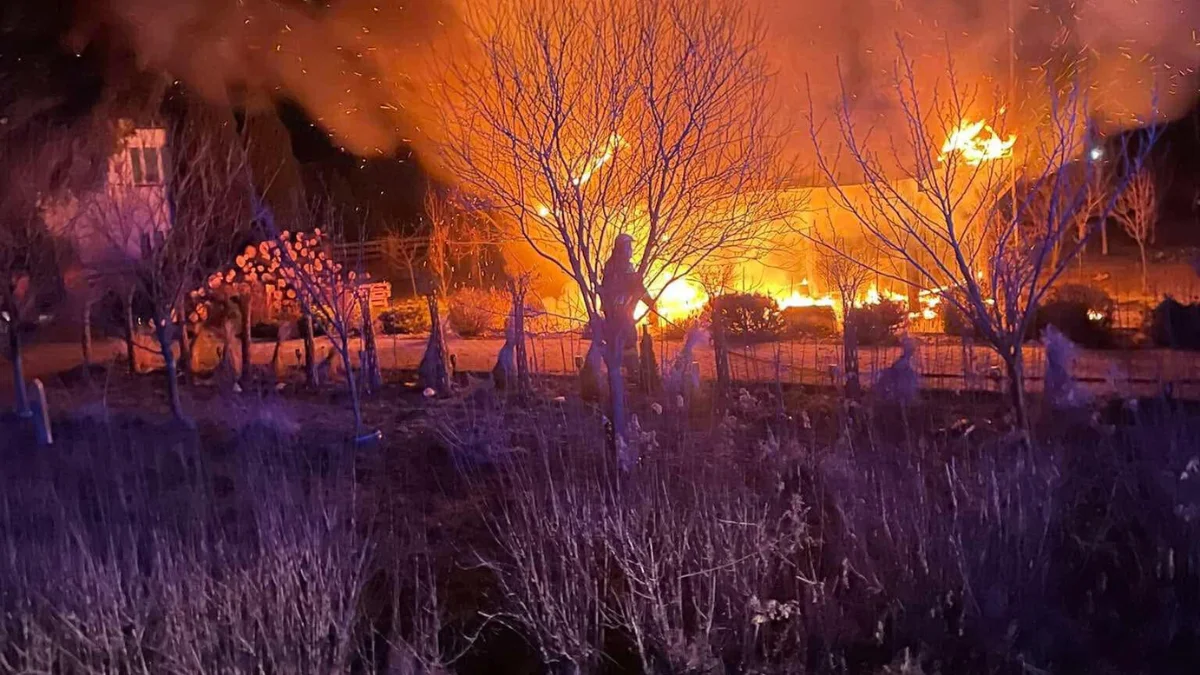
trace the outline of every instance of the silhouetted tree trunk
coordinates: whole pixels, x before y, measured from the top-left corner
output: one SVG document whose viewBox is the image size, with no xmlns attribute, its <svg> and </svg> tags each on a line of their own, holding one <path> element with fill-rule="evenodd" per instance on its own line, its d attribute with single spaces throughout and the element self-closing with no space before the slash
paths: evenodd
<svg viewBox="0 0 1200 675">
<path fill-rule="evenodd" d="M 304 311 L 300 321 L 304 347 L 304 366 L 306 377 L 306 384 L 311 387 L 319 385 L 317 373 L 317 367 L 315 355 L 315 347 L 313 318 L 309 312 Z"/>
<path fill-rule="evenodd" d="M 133 302 L 135 291 L 131 289 L 124 298 L 124 314 L 126 349 L 130 374 L 137 375 L 136 358 L 135 328 Z"/>
<path fill-rule="evenodd" d="M 1008 393 L 1015 417 L 1015 425 L 1023 431 L 1028 432 L 1028 419 L 1024 386 L 1024 369 L 1022 346 L 1018 344 L 1015 349 L 1009 349 L 1002 355 L 1006 368 L 1008 379 Z"/>
<path fill-rule="evenodd" d="M 189 308 L 186 296 L 180 303 L 179 317 L 179 339 L 180 347 L 179 368 L 185 382 L 189 384 L 192 380 L 192 351 L 189 330 Z"/>
<path fill-rule="evenodd" d="M 85 376 L 89 373 L 93 359 L 93 344 L 91 328 L 91 317 L 93 301 L 90 299 L 86 300 L 83 309 L 82 320 L 81 344 L 83 363 Z"/>
<path fill-rule="evenodd" d="M 658 367 L 655 356 L 653 339 L 647 328 L 643 328 L 639 352 L 640 381 L 643 392 L 649 395 L 655 395 L 661 388 L 661 381 Z"/>
<path fill-rule="evenodd" d="M 350 396 L 355 428 L 355 437 L 361 435 L 363 431 L 363 425 L 360 400 L 359 394 L 348 348 L 339 350 L 347 381 L 347 385 Z M 349 342 L 343 334 L 343 339 L 341 343 L 348 346 Z"/>
<path fill-rule="evenodd" d="M 712 316 L 712 339 L 714 352 L 717 395 L 724 395 L 729 392 L 731 385 L 731 378 L 727 339 L 724 326 L 718 313 L 715 309 L 711 310 Z"/>
<path fill-rule="evenodd" d="M 843 361 L 845 396 L 852 399 L 857 399 L 861 394 L 861 387 L 858 352 L 857 327 L 853 315 L 852 301 L 842 300 L 845 314 L 843 330 Z"/>
<path fill-rule="evenodd" d="M 528 287 L 528 277 L 511 280 L 509 284 L 512 306 L 512 340 L 517 381 L 517 389 L 522 395 L 529 392 L 531 388 L 531 379 L 530 375 L 526 341 L 525 320 L 525 299 Z"/>
<path fill-rule="evenodd" d="M 14 410 L 21 417 L 28 417 L 32 414 L 30 408 L 23 364 L 23 348 L 21 336 L 21 328 L 15 318 L 8 323 L 9 339 L 9 347 L 14 389 Z"/>
<path fill-rule="evenodd" d="M 436 292 L 427 295 L 431 326 L 429 339 L 419 367 L 419 382 L 421 387 L 433 390 L 439 396 L 448 396 L 450 385 L 450 376 L 448 366 L 448 351 L 445 344 L 444 331 L 441 321 Z"/>
<path fill-rule="evenodd" d="M 602 400 L 603 388 L 601 381 L 601 369 L 604 362 L 599 343 L 598 329 L 593 331 L 592 340 L 585 356 L 579 373 L 581 398 L 585 401 L 595 403 Z"/>
<path fill-rule="evenodd" d="M 382 377 L 378 359 L 378 354 L 374 330 L 372 313 L 368 297 L 360 297 L 360 302 L 362 318 L 362 335 L 364 358 L 361 365 L 365 384 L 370 392 L 379 392 L 382 387 Z"/>
<path fill-rule="evenodd" d="M 248 386 L 251 375 L 252 357 L 251 359 L 252 343 L 251 336 L 252 318 L 251 299 L 249 294 L 238 295 L 238 303 L 241 314 L 240 336 L 241 352 L 241 368 L 240 379 L 243 387 Z"/>
<path fill-rule="evenodd" d="M 174 325 L 167 317 L 154 316 L 155 332 L 164 361 L 164 367 L 169 405 L 173 416 L 178 420 L 186 419 L 184 414 L 180 396 L 177 365 L 174 354 L 172 329 Z"/>
</svg>

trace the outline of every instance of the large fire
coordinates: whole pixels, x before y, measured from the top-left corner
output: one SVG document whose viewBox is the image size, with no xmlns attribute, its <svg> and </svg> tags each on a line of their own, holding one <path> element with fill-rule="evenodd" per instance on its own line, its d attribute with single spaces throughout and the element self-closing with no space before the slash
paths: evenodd
<svg viewBox="0 0 1200 675">
<path fill-rule="evenodd" d="M 700 315 L 711 298 L 701 284 L 690 278 L 663 274 L 647 289 L 657 298 L 655 312 L 651 312 L 646 305 L 639 303 L 635 311 L 635 317 L 638 323 L 662 319 L 669 323 L 679 323 Z M 1016 135 L 1001 136 L 986 120 L 963 119 L 947 136 L 938 159 L 944 162 L 955 156 L 968 165 L 976 166 L 984 162 L 1011 157 L 1016 140 Z M 866 307 L 888 302 L 898 303 L 907 309 L 909 319 L 930 321 L 937 318 L 944 288 L 918 290 L 915 303 L 910 302 L 910 296 L 872 284 L 853 301 L 854 307 Z M 841 320 L 846 310 L 831 292 L 814 292 L 808 280 L 804 279 L 797 285 L 748 289 L 772 298 L 780 311 L 791 308 L 830 307 Z M 572 186 L 583 186 L 603 167 L 612 161 L 617 151 L 629 146 L 620 135 L 614 133 L 608 137 L 595 154 L 580 161 L 577 170 L 570 171 Z M 582 320 L 582 304 L 554 302 L 556 310 L 565 317 Z M 553 210 L 545 204 L 536 204 L 535 212 L 541 218 L 554 218 Z"/>
<path fill-rule="evenodd" d="M 652 295 L 657 295 L 657 305 L 655 314 L 669 322 L 679 322 L 698 315 L 709 301 L 709 296 L 699 284 L 687 278 L 676 278 L 667 275 L 650 289 Z M 796 307 L 830 307 L 840 318 L 844 313 L 844 309 L 830 292 L 818 296 L 812 293 L 808 279 L 800 281 L 799 288 L 779 288 L 758 290 L 773 299 L 780 310 Z M 871 284 L 853 303 L 857 308 L 880 304 L 885 301 L 898 303 L 905 307 L 909 306 L 909 296 Z M 918 306 L 910 309 L 908 316 L 912 319 L 932 320 L 938 317 L 936 309 L 941 304 L 940 289 L 925 289 L 918 292 Z M 650 312 L 644 304 L 639 303 L 635 315 L 639 322 L 650 319 Z"/>
<path fill-rule="evenodd" d="M 964 118 L 948 135 L 942 146 L 939 161 L 944 162 L 956 154 L 968 165 L 975 166 L 987 161 L 1010 157 L 1017 139 L 1014 134 L 1003 137 L 984 120 L 972 121 Z"/>
</svg>

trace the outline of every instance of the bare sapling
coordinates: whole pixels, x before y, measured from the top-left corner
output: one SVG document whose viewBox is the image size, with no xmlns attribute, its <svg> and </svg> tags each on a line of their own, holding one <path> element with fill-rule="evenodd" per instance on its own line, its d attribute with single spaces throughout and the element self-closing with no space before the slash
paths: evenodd
<svg viewBox="0 0 1200 675">
<path fill-rule="evenodd" d="M 25 418 L 31 414 L 24 364 L 24 348 L 40 324 L 42 315 L 62 309 L 67 291 L 67 276 L 77 254 L 71 238 L 79 210 L 75 208 L 57 209 L 102 180 L 102 163 L 97 153 L 104 147 L 105 129 L 89 120 L 66 125 L 42 118 L 42 101 L 33 98 L 16 100 L 0 112 L 4 123 L 0 125 L 0 330 L 4 330 L 3 350 L 11 366 L 15 412 Z"/>
<path fill-rule="evenodd" d="M 426 255 L 425 272 L 422 276 L 422 293 L 426 296 L 430 322 L 430 335 L 418 369 L 419 385 L 426 390 L 432 390 L 437 396 L 448 396 L 451 390 L 449 356 L 445 339 L 445 330 L 440 310 L 440 304 L 447 296 L 451 271 L 449 260 L 449 245 L 452 227 L 458 216 L 446 193 L 431 190 L 426 196 L 425 205 L 429 240 Z"/>
<path fill-rule="evenodd" d="M 496 365 L 493 371 L 493 377 L 498 389 L 515 391 L 519 396 L 527 393 L 532 389 L 526 342 L 526 301 L 531 277 L 527 274 L 520 274 L 508 281 L 507 288 L 510 300 L 510 312 L 506 323 L 505 342 L 498 356 Z"/>
<path fill-rule="evenodd" d="M 654 395 L 660 393 L 662 385 L 660 373 L 654 351 L 654 342 L 648 328 L 643 326 L 638 349 L 639 357 L 639 385 L 643 393 L 649 395 Z"/>
<path fill-rule="evenodd" d="M 105 243 L 105 250 L 95 255 L 92 266 L 105 276 L 117 278 L 126 289 L 126 334 L 133 334 L 133 304 L 135 300 L 146 309 L 157 348 L 162 357 L 167 402 L 175 419 L 186 419 L 180 395 L 178 363 L 174 346 L 190 318 L 183 313 L 184 300 L 220 263 L 228 252 L 228 241 L 248 230 L 250 220 L 245 189 L 246 149 L 241 139 L 226 139 L 212 132 L 202 112 L 191 111 L 174 119 L 165 129 L 132 130 L 123 137 L 110 169 L 110 180 L 103 190 L 92 193 L 84 206 L 88 235 Z M 137 361 L 132 340 L 128 347 L 133 361 Z"/>
<path fill-rule="evenodd" d="M 1141 290 L 1144 295 L 1149 292 L 1147 245 L 1153 238 L 1159 214 L 1160 196 L 1154 171 L 1148 165 L 1142 167 L 1126 180 L 1124 188 L 1118 196 L 1111 215 L 1138 247 L 1141 273 Z"/>
<path fill-rule="evenodd" d="M 457 177 L 464 191 L 484 201 L 509 228 L 508 236 L 525 244 L 569 278 L 578 291 L 593 339 L 585 365 L 593 373 L 597 354 L 607 366 L 609 410 L 617 437 L 625 435 L 629 421 L 625 388 L 627 352 L 637 348 L 632 314 L 640 297 L 605 303 L 601 298 L 606 266 L 621 236 L 631 238 L 628 276 L 650 291 L 652 303 L 669 284 L 705 264 L 735 260 L 768 245 L 784 211 L 784 188 L 793 175 L 771 114 L 770 69 L 760 46 L 764 25 L 743 6 L 681 0 L 650 3 L 584 4 L 538 0 L 498 6 L 474 5 L 464 17 L 475 50 L 447 61 L 437 106 L 444 133 L 435 140 L 447 169 Z"/>
<path fill-rule="evenodd" d="M 286 287 L 292 289 L 303 316 L 306 333 L 306 360 L 308 335 L 313 331 L 314 322 L 320 323 L 331 348 L 327 373 L 332 371 L 332 359 L 337 358 L 345 375 L 356 436 L 363 432 L 360 396 L 352 360 L 351 342 L 353 333 L 361 326 L 363 285 L 366 277 L 359 271 L 362 267 L 362 245 L 345 244 L 345 215 L 324 200 L 315 201 L 305 215 L 308 231 L 279 230 L 269 208 L 256 198 L 256 216 L 268 235 L 269 257 L 278 262 L 277 272 Z M 321 366 L 315 366 L 314 380 L 320 380 Z M 341 250 L 348 259 L 344 262 L 334 253 Z"/>
<path fill-rule="evenodd" d="M 851 216 L 862 237 L 876 244 L 883 259 L 874 268 L 880 278 L 929 290 L 968 320 L 982 340 L 999 355 L 1006 367 L 1008 392 L 1016 426 L 1028 430 L 1023 343 L 1033 325 L 1037 308 L 1084 243 L 1065 244 L 1068 234 L 1079 227 L 1079 211 L 1086 207 L 1097 166 L 1087 157 L 1099 134 L 1089 118 L 1084 86 L 1062 90 L 1049 85 L 1048 105 L 1034 112 L 1020 135 L 1010 132 L 1010 105 L 986 106 L 978 92 L 959 81 L 952 59 L 936 81 L 919 81 L 913 61 L 900 43 L 893 69 L 892 103 L 904 114 L 904 123 L 891 133 L 870 130 L 856 117 L 848 90 L 834 116 L 838 144 L 828 143 L 812 110 L 811 133 L 820 172 L 829 184 L 837 205 Z M 1159 131 L 1149 126 L 1145 143 L 1130 144 L 1126 135 L 1114 140 L 1123 146 L 1111 154 L 1124 167 L 1116 176 L 1135 176 Z M 1106 220 L 1127 182 L 1121 178 L 1089 224 Z M 856 253 L 813 238 L 820 252 L 856 259 Z M 862 177 L 862 184 L 851 187 L 839 180 L 839 168 L 847 166 Z"/>
<path fill-rule="evenodd" d="M 136 375 L 141 371 L 138 367 L 137 336 L 137 329 L 135 321 L 135 311 L 136 287 L 131 283 L 128 289 L 121 294 L 123 327 L 123 338 L 125 345 L 126 357 L 129 375 Z"/>
<path fill-rule="evenodd" d="M 431 323 L 430 334 L 421 360 L 418 367 L 418 379 L 420 387 L 439 396 L 449 395 L 451 387 L 450 382 L 449 358 L 440 311 L 438 291 L 434 290 L 425 295 Z"/>
<path fill-rule="evenodd" d="M 705 268 L 699 271 L 700 282 L 709 298 L 705 311 L 708 317 L 711 331 L 711 339 L 714 355 L 715 377 L 716 392 L 719 398 L 728 395 L 732 389 L 732 379 L 729 356 L 730 345 L 725 323 L 721 320 L 718 309 L 721 297 L 730 291 L 733 285 L 733 267 L 719 265 Z"/>
<path fill-rule="evenodd" d="M 239 313 L 238 339 L 241 351 L 240 366 L 240 383 L 243 388 L 249 386 L 252 375 L 252 300 L 250 294 L 246 292 L 238 295 L 236 299 Z"/>
<path fill-rule="evenodd" d="M 829 233 L 818 230 L 812 234 L 834 251 L 845 251 L 847 255 L 830 255 L 826 251 L 816 257 L 816 266 L 823 282 L 837 293 L 842 312 L 842 339 L 843 347 L 842 370 L 842 384 L 847 398 L 855 399 L 861 396 L 862 388 L 858 350 L 857 323 L 854 316 L 860 301 L 879 265 L 879 252 L 870 242 L 864 239 L 853 243 L 829 228 Z"/>
<path fill-rule="evenodd" d="M 194 373 L 193 351 L 190 331 L 194 323 L 191 319 L 192 314 L 191 309 L 190 294 L 186 294 L 180 299 L 180 304 L 176 311 L 180 318 L 179 327 L 179 344 L 180 348 L 179 363 L 179 369 L 185 383 L 191 384 Z"/>
<path fill-rule="evenodd" d="M 689 328 L 685 335 L 684 344 L 672 361 L 663 379 L 663 389 L 668 399 L 677 409 L 682 410 L 698 396 L 700 389 L 700 375 L 695 359 L 695 351 L 703 342 L 708 337 L 703 329 L 698 325 Z M 726 352 L 724 363 L 727 370 L 728 362 Z"/>
<path fill-rule="evenodd" d="M 363 349 L 360 361 L 360 367 L 363 375 L 364 385 L 368 391 L 376 395 L 382 390 L 382 374 L 379 362 L 375 333 L 374 319 L 369 297 L 367 293 L 359 292 L 359 302 L 362 325 L 361 332 Z"/>
<path fill-rule="evenodd" d="M 270 363 L 270 373 L 277 387 L 286 382 L 287 372 L 282 360 L 282 356 L 283 344 L 287 341 L 292 338 L 293 323 L 285 322 L 280 324 L 278 329 Z"/>
</svg>

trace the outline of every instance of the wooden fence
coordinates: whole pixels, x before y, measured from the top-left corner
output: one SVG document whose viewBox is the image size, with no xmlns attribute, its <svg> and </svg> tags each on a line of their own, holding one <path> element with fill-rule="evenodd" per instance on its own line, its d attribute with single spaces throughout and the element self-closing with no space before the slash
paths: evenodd
<svg viewBox="0 0 1200 675">
<path fill-rule="evenodd" d="M 358 242 L 337 243 L 332 245 L 332 256 L 337 261 L 350 266 L 403 261 L 417 257 L 429 244 L 429 237 L 388 237 Z"/>
</svg>

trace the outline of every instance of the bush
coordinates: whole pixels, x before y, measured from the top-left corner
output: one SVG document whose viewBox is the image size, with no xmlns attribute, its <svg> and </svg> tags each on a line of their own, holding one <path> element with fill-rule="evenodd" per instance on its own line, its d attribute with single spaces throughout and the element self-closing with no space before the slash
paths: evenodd
<svg viewBox="0 0 1200 675">
<path fill-rule="evenodd" d="M 394 304 L 388 309 L 380 313 L 378 317 L 382 333 L 388 335 L 408 335 L 424 333 L 430 331 L 430 322 L 428 305 L 424 299 L 413 299 L 399 302 Z"/>
<path fill-rule="evenodd" d="M 943 333 L 952 336 L 978 338 L 980 333 L 971 320 L 955 305 L 949 302 L 944 301 L 938 304 L 937 309 L 941 319 Z"/>
<path fill-rule="evenodd" d="M 808 307 L 790 307 L 782 310 L 781 315 L 783 326 L 783 336 L 791 338 L 829 338 L 837 335 L 838 329 L 837 317 L 833 307 L 829 306 L 810 306 Z"/>
<path fill-rule="evenodd" d="M 849 320 L 855 328 L 857 343 L 864 346 L 892 344 L 907 320 L 907 309 L 902 303 L 889 300 L 884 300 L 878 303 L 855 308 L 849 315 Z"/>
<path fill-rule="evenodd" d="M 448 325 L 453 332 L 462 337 L 476 337 L 503 334 L 506 318 L 510 311 L 511 302 L 507 295 L 498 291 L 486 289 L 462 288 L 449 296 L 449 310 L 447 316 Z"/>
<path fill-rule="evenodd" d="M 704 319 L 704 310 L 697 310 L 689 315 L 668 321 L 664 320 L 659 322 L 661 323 L 663 336 L 667 339 L 672 340 L 681 340 L 685 339 L 688 332 L 695 327 L 702 326 Z"/>
<path fill-rule="evenodd" d="M 1150 318 L 1150 338 L 1154 346 L 1195 351 L 1200 351 L 1200 304 L 1183 304 L 1168 296 L 1153 311 Z"/>
<path fill-rule="evenodd" d="M 782 334 L 784 326 L 780 311 L 775 300 L 765 295 L 744 293 L 735 293 L 714 297 L 710 302 L 713 321 L 723 328 L 727 339 L 736 342 L 759 342 L 775 340 Z"/>
<path fill-rule="evenodd" d="M 314 338 L 323 337 L 327 334 L 326 327 L 320 317 L 312 317 L 312 332 Z M 298 336 L 303 337 L 304 333 L 304 328 L 308 321 L 308 317 L 302 316 L 297 322 L 297 332 Z"/>
<path fill-rule="evenodd" d="M 1113 325 L 1114 302 L 1103 290 L 1081 285 L 1071 284 L 1054 289 L 1048 301 L 1037 310 L 1035 322 L 1037 336 L 1041 336 L 1047 326 L 1052 325 L 1073 342 L 1083 347 L 1095 349 L 1112 347 L 1116 340 Z"/>
<path fill-rule="evenodd" d="M 251 327 L 251 335 L 252 339 L 263 340 L 275 340 L 278 336 L 280 328 L 280 324 L 275 322 L 256 322 Z"/>
</svg>

